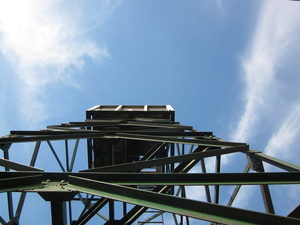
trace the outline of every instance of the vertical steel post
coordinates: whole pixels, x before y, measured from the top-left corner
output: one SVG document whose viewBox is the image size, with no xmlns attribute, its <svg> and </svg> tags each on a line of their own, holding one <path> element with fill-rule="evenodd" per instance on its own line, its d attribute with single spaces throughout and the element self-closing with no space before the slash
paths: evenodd
<svg viewBox="0 0 300 225">
<path fill-rule="evenodd" d="M 67 225 L 66 208 L 66 202 L 64 201 L 56 200 L 52 200 L 51 203 L 51 211 L 52 221 L 52 225 Z"/>
<path fill-rule="evenodd" d="M 215 185 L 214 198 L 214 203 L 219 204 L 219 185 Z M 217 156 L 216 157 L 216 164 L 215 171 L 216 173 L 220 173 L 221 161 L 221 156 L 219 155 Z"/>
</svg>

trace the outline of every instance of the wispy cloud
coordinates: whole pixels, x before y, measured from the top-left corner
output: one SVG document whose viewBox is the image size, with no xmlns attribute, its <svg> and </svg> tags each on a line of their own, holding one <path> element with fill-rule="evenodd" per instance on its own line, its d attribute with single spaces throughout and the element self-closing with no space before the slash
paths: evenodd
<svg viewBox="0 0 300 225">
<path fill-rule="evenodd" d="M 274 133 L 272 137 L 269 141 L 265 149 L 265 153 L 292 162 L 300 161 L 298 159 L 299 151 L 293 151 L 293 145 L 294 145 L 294 149 L 299 146 L 300 142 L 297 140 L 300 135 L 300 100 L 292 106 L 288 114 L 284 120 L 280 125 L 278 131 Z M 293 143 L 298 142 L 296 146 Z"/>
<path fill-rule="evenodd" d="M 36 0 L 18 1 L 12 0 L 10 1 L 0 1 L 0 50 L 16 70 L 22 91 L 21 95 L 21 103 L 26 112 L 28 119 L 36 119 L 36 111 L 33 115 L 34 109 L 42 110 L 45 106 L 41 98 L 43 96 L 46 85 L 50 84 L 57 83 L 79 87 L 74 77 L 74 71 L 81 70 L 84 66 L 87 58 L 95 60 L 100 60 L 108 57 L 110 52 L 104 47 L 100 47 L 95 41 L 88 37 L 87 32 L 91 27 L 98 26 L 104 21 L 115 8 L 117 4 L 107 1 L 93 2 L 94 6 L 88 6 L 88 2 L 84 4 L 68 1 L 68 6 L 67 8 L 64 1 L 56 0 L 50 0 L 40 1 Z M 87 21 L 86 17 L 93 18 Z M 29 105 L 32 107 L 24 107 Z"/>
<path fill-rule="evenodd" d="M 244 82 L 243 103 L 243 109 L 232 136 L 232 140 L 252 143 L 255 139 L 264 134 L 264 139 L 271 137 L 266 143 L 265 153 L 297 164 L 299 151 L 290 147 L 297 146 L 300 133 L 299 129 L 300 125 L 300 103 L 299 99 L 300 93 L 299 89 L 295 83 L 300 83 L 299 77 L 295 78 L 295 72 L 300 70 L 299 63 L 295 63 L 295 59 L 299 59 L 300 55 L 298 44 L 300 37 L 300 4 L 288 1 L 264 1 L 262 5 L 252 40 L 242 60 L 242 78 Z M 255 194 L 253 190 L 242 189 L 239 194 L 239 198 L 235 204 L 244 207 L 248 207 L 249 202 L 244 200 Z M 284 216 L 291 209 L 287 207 L 278 212 Z M 297 204 L 292 197 L 289 201 Z"/>
<path fill-rule="evenodd" d="M 231 138 L 236 141 L 247 141 L 251 138 L 258 126 L 266 117 L 263 112 L 268 110 L 277 102 L 273 95 L 277 92 L 276 87 L 278 77 L 283 76 L 289 76 L 285 73 L 281 74 L 277 71 L 286 66 L 288 67 L 288 63 L 283 62 L 287 54 L 291 52 L 299 39 L 300 23 L 299 5 L 284 1 L 267 1 L 262 6 L 259 18 L 257 20 L 257 26 L 251 43 L 248 50 L 242 60 L 243 78 L 245 84 L 244 99 L 244 109 L 239 120 L 235 131 Z"/>
</svg>

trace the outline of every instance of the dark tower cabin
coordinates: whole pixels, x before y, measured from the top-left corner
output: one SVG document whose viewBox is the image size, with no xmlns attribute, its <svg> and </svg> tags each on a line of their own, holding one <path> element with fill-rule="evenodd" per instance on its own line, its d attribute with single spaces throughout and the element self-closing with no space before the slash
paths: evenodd
<svg viewBox="0 0 300 225">
<path fill-rule="evenodd" d="M 120 105 L 98 105 L 86 111 L 86 122 L 93 124 L 87 129 L 96 130 L 106 135 L 102 138 L 97 138 L 88 140 L 88 150 L 89 168 L 109 166 L 124 163 L 129 163 L 141 160 L 145 160 L 163 157 L 167 156 L 170 146 L 170 145 L 159 142 L 151 141 L 146 141 L 141 138 L 144 134 L 151 135 L 151 132 L 164 132 L 169 131 L 174 122 L 175 113 L 173 108 L 169 105 L 128 105 L 124 106 Z M 159 167 L 145 169 L 142 171 L 157 172 L 165 172 L 167 168 L 164 166 L 157 166 Z M 126 137 L 121 139 L 114 136 L 119 136 Z"/>
</svg>

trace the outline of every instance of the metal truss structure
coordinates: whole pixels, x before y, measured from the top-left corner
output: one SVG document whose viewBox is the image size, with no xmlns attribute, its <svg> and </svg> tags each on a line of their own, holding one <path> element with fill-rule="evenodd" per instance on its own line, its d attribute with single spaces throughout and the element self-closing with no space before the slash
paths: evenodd
<svg viewBox="0 0 300 225">
<path fill-rule="evenodd" d="M 169 106 L 96 106 L 86 111 L 87 119 L 83 122 L 72 122 L 48 127 L 38 131 L 11 131 L 10 135 L 0 138 L 0 144 L 4 157 L 0 159 L 0 189 L 2 193 L 0 215 L 0 224 L 20 224 L 24 207 L 28 193 L 36 193 L 51 204 L 52 225 L 63 225 L 95 224 L 165 224 L 191 224 L 196 220 L 216 224 L 300 224 L 299 206 L 286 216 L 275 215 L 270 185 L 300 185 L 300 167 L 266 155 L 259 151 L 250 149 L 247 144 L 224 141 L 216 137 L 210 132 L 200 132 L 189 126 L 185 126 L 175 122 L 173 109 Z M 256 193 L 261 199 L 264 212 L 232 207 L 240 188 L 245 185 L 258 186 L 260 191 Z M 25 151 L 32 152 L 28 164 L 14 161 L 9 157 L 12 147 L 16 144 L 18 149 L 28 142 L 33 143 L 33 149 Z M 235 172 L 223 171 L 223 158 L 232 155 L 240 155 L 248 159 L 236 164 Z M 38 161 L 46 166 L 57 165 L 60 170 L 55 172 L 37 168 Z M 45 150 L 50 152 L 55 160 L 39 159 Z M 279 168 L 281 172 L 265 172 L 265 165 L 271 165 Z M 226 202 L 224 198 L 223 187 L 227 193 L 231 191 Z M 213 171 L 209 171 L 208 163 L 214 163 Z M 204 198 L 197 199 L 201 194 Z"/>
</svg>

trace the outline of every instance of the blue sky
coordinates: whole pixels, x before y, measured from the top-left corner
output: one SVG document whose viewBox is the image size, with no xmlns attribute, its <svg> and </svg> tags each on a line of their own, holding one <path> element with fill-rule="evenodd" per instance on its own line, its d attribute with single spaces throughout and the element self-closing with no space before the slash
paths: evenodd
<svg viewBox="0 0 300 225">
<path fill-rule="evenodd" d="M 33 129 L 40 129 L 50 124 L 72 121 L 80 121 L 84 119 L 86 109 L 99 104 L 171 104 L 176 112 L 176 120 L 202 131 L 213 131 L 215 135 L 226 140 L 246 142 L 253 148 L 295 164 L 299 166 L 300 122 L 300 80 L 299 76 L 300 66 L 300 3 L 282 0 L 248 1 L 227 0 L 191 1 L 108 1 L 63 1 L 59 0 L 33 1 L 8 1 L 0 0 L 0 101 L 2 106 L 0 110 L 0 135 L 5 136 L 10 130 Z M 291 205 L 299 204 L 299 186 L 280 189 L 289 191 L 289 202 L 274 208 L 284 214 L 291 210 Z M 240 204 L 252 204 L 241 197 Z M 234 159 L 228 159 L 228 167 L 232 164 Z M 255 192 L 245 189 L 243 193 L 251 193 Z M 279 196 L 281 191 L 273 192 Z"/>
</svg>

